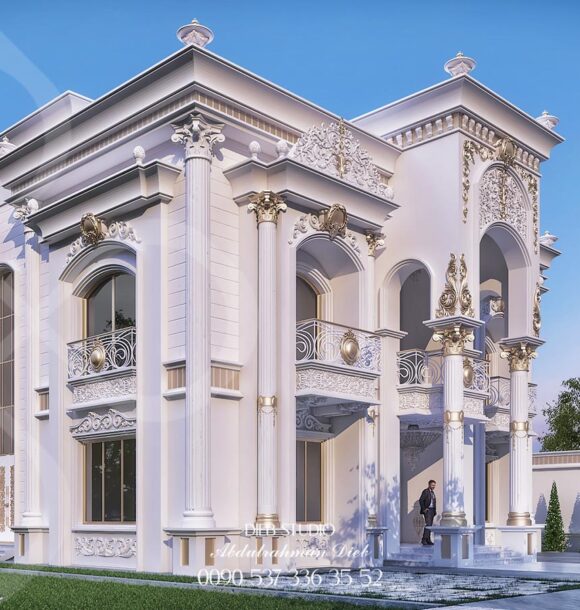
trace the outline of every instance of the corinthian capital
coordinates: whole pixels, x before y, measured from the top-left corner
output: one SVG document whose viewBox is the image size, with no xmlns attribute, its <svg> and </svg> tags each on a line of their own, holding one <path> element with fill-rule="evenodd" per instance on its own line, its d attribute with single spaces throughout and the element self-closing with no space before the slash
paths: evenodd
<svg viewBox="0 0 580 610">
<path fill-rule="evenodd" d="M 472 330 L 459 324 L 455 324 L 453 325 L 436 331 L 433 335 L 433 340 L 442 343 L 443 351 L 444 356 L 453 355 L 462 355 L 466 342 L 472 341 L 474 337 Z"/>
<path fill-rule="evenodd" d="M 28 198 L 25 203 L 18 207 L 14 211 L 14 217 L 18 220 L 24 221 L 32 214 L 39 210 L 39 204 L 37 200 L 32 198 Z"/>
<path fill-rule="evenodd" d="M 174 132 L 170 139 L 174 142 L 184 144 L 186 158 L 203 158 L 211 160 L 214 144 L 225 140 L 225 136 L 221 133 L 224 125 L 217 123 L 211 123 L 206 120 L 204 116 L 198 113 L 194 113 L 189 116 L 185 122 L 172 125 Z"/>
<path fill-rule="evenodd" d="M 538 355 L 535 350 L 535 346 L 521 342 L 520 344 L 507 347 L 501 353 L 501 357 L 508 360 L 510 368 L 510 372 L 519 371 L 529 371 L 530 361 Z"/>
<path fill-rule="evenodd" d="M 250 197 L 250 203 L 248 207 L 249 212 L 254 211 L 256 215 L 258 225 L 263 222 L 270 222 L 277 223 L 279 213 L 286 211 L 287 206 L 282 197 L 271 191 L 263 191 Z"/>
<path fill-rule="evenodd" d="M 378 233 L 368 232 L 366 235 L 366 239 L 368 247 L 368 255 L 373 257 L 376 256 L 377 250 L 384 247 L 385 243 L 385 237 L 382 233 Z"/>
</svg>

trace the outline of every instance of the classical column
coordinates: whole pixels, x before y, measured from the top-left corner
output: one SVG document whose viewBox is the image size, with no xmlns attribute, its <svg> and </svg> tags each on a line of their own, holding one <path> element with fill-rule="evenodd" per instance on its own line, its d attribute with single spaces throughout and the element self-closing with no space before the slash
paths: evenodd
<svg viewBox="0 0 580 610">
<path fill-rule="evenodd" d="M 367 527 L 376 527 L 378 523 L 378 490 L 379 486 L 378 471 L 379 439 L 379 431 L 378 426 L 379 410 L 378 405 L 368 409 L 367 415 L 365 419 L 365 470 L 364 474 Z M 366 237 L 368 248 L 366 274 L 366 302 L 364 319 L 362 323 L 365 330 L 375 330 L 377 325 L 375 283 L 375 259 L 379 251 L 384 245 L 384 235 L 380 233 L 367 233 Z"/>
<path fill-rule="evenodd" d="M 441 526 L 467 526 L 464 507 L 464 432 L 463 391 L 463 352 L 466 341 L 473 341 L 472 330 L 458 323 L 435 331 L 433 339 L 442 343 L 443 349 L 443 433 L 444 437 L 443 450 L 443 505 Z"/>
<path fill-rule="evenodd" d="M 530 514 L 529 465 L 529 406 L 528 383 L 530 361 L 536 356 L 535 345 L 523 341 L 516 344 L 505 344 L 501 356 L 509 360 L 510 372 L 510 475 L 509 498 L 509 510 L 507 525 L 514 526 L 528 526 L 532 524 Z"/>
<path fill-rule="evenodd" d="M 184 144 L 186 255 L 186 335 L 185 339 L 186 363 L 186 401 L 185 412 L 186 462 L 186 486 L 184 519 L 188 527 L 209 528 L 215 525 L 211 506 L 210 485 L 210 403 L 211 399 L 210 290 L 210 174 L 214 143 L 224 141 L 221 124 L 210 123 L 201 115 L 196 113 L 190 115 L 183 123 L 173 126 L 172 142 Z"/>
<path fill-rule="evenodd" d="M 257 404 L 258 426 L 258 491 L 256 525 L 265 528 L 279 527 L 277 471 L 278 464 L 277 445 L 277 343 L 277 305 L 276 301 L 277 267 L 277 254 L 276 233 L 278 214 L 286 210 L 286 205 L 281 197 L 270 191 L 264 191 L 250 198 L 248 209 L 255 212 L 257 220 L 259 249 L 258 256 L 259 277 L 258 296 L 258 391 Z"/>
<path fill-rule="evenodd" d="M 26 361 L 26 370 L 24 400 L 25 417 L 23 418 L 26 442 L 25 447 L 24 500 L 22 516 L 22 525 L 28 526 L 41 525 L 42 517 L 40 506 L 39 453 L 38 422 L 34 416 L 37 406 L 36 388 L 38 383 L 39 356 L 38 352 L 39 312 L 40 256 L 37 236 L 32 228 L 24 224 L 25 290 L 25 313 L 26 335 L 25 345 Z M 26 204 L 15 210 L 15 217 L 24 221 L 30 214 L 38 210 L 38 203 L 33 199 L 29 199 Z"/>
<path fill-rule="evenodd" d="M 482 527 L 475 534 L 477 544 L 485 544 L 485 520 L 487 499 L 486 494 L 486 436 L 485 423 L 475 423 L 473 427 L 474 431 L 473 443 L 474 447 L 474 462 L 473 467 L 474 477 L 474 525 Z"/>
</svg>

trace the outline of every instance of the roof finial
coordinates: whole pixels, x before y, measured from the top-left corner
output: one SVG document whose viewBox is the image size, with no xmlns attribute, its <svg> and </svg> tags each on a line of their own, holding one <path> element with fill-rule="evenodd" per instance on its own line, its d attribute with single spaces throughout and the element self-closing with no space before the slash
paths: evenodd
<svg viewBox="0 0 580 610">
<path fill-rule="evenodd" d="M 195 19 L 189 24 L 187 24 L 179 28 L 177 32 L 177 37 L 185 46 L 194 45 L 202 48 L 211 43 L 214 37 L 212 30 L 207 27 L 202 25 Z"/>
<path fill-rule="evenodd" d="M 473 70 L 476 66 L 476 61 L 472 58 L 464 56 L 460 50 L 455 57 L 447 61 L 444 65 L 444 70 L 453 77 L 467 74 Z"/>
<path fill-rule="evenodd" d="M 536 121 L 545 127 L 551 130 L 555 129 L 559 123 L 559 119 L 556 116 L 549 114 L 545 109 L 540 116 L 536 118 Z"/>
</svg>

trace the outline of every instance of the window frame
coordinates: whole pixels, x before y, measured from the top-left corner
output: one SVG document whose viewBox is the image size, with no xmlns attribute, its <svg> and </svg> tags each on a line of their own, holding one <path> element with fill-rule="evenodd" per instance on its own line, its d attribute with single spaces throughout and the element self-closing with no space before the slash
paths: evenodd
<svg viewBox="0 0 580 610">
<path fill-rule="evenodd" d="M 314 524 L 319 523 L 324 523 L 325 501 L 324 503 L 325 480 L 324 454 L 323 449 L 323 440 L 296 438 L 296 451 L 298 454 L 298 443 L 304 443 L 304 505 L 304 520 L 299 520 L 296 515 L 296 523 L 310 523 Z M 320 453 L 320 473 L 319 477 L 320 483 L 319 491 L 320 497 L 320 520 L 309 520 L 307 512 L 308 502 L 308 444 L 314 444 L 318 445 Z M 298 508 L 297 504 L 298 494 L 298 481 L 297 479 L 296 490 L 296 509 Z M 296 465 L 298 460 L 296 458 Z"/>
</svg>

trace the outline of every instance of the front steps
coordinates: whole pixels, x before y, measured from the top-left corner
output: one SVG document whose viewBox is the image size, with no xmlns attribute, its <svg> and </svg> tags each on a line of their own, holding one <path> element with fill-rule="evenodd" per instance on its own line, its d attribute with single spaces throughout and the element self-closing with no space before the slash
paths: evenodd
<svg viewBox="0 0 580 610">
<path fill-rule="evenodd" d="M 515 563 L 522 563 L 526 560 L 524 556 L 509 549 L 504 549 L 498 546 L 491 546 L 475 545 L 474 550 L 475 551 L 473 567 L 483 567 L 490 566 L 507 565 Z M 401 544 L 400 552 L 395 554 L 390 555 L 390 558 L 384 562 L 385 566 L 393 565 L 414 567 L 431 566 L 433 563 L 433 546 L 427 546 L 408 544 Z"/>
<path fill-rule="evenodd" d="M 15 554 L 15 543 L 0 543 L 0 562 L 8 561 L 13 559 Z"/>
</svg>

